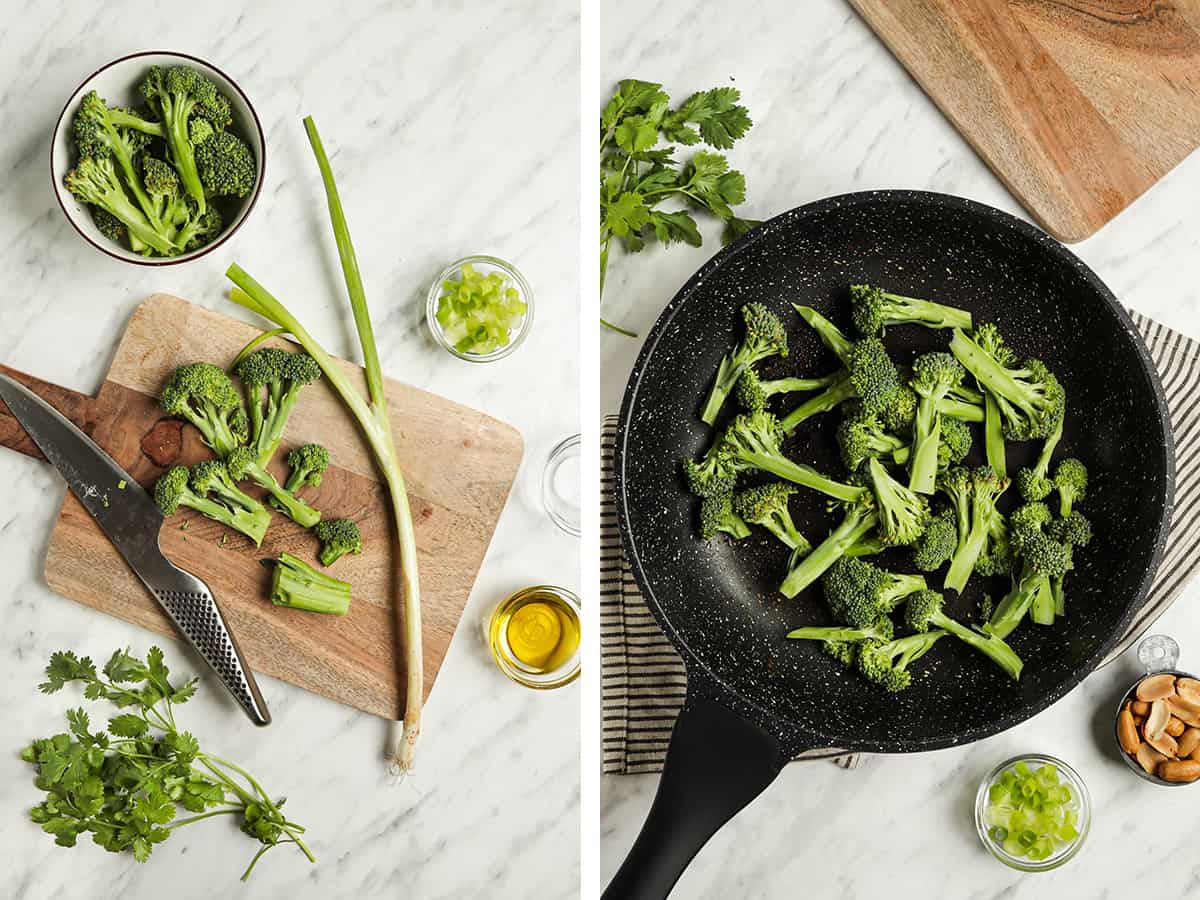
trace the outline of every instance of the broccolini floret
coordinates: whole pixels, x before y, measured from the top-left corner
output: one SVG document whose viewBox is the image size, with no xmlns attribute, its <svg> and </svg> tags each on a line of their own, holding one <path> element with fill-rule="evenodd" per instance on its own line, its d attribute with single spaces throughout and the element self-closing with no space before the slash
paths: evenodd
<svg viewBox="0 0 1200 900">
<path fill-rule="evenodd" d="M 865 628 L 887 615 L 902 603 L 908 595 L 926 588 L 924 576 L 892 573 L 862 559 L 843 557 L 835 562 L 823 576 L 822 583 L 826 602 L 835 620 L 853 628 Z"/>
<path fill-rule="evenodd" d="M 936 485 L 941 437 L 941 417 L 937 406 L 965 377 L 965 370 L 949 353 L 931 352 L 917 357 L 913 364 L 913 377 L 910 385 L 919 397 L 914 428 L 914 439 L 910 461 L 909 487 L 918 493 L 933 494 Z"/>
<path fill-rule="evenodd" d="M 197 172 L 206 195 L 211 198 L 224 196 L 240 198 L 249 194 L 254 185 L 256 177 L 256 166 L 253 154 L 248 145 L 234 134 L 227 131 L 217 131 L 202 142 L 194 144 L 194 155 Z"/>
<path fill-rule="evenodd" d="M 1033 466 L 1020 469 L 1015 479 L 1018 490 L 1023 500 L 1027 502 L 1044 500 L 1054 489 L 1054 484 L 1049 475 L 1051 458 L 1062 436 L 1064 416 L 1059 416 L 1056 424 L 1046 438 L 1038 457 Z"/>
<path fill-rule="evenodd" d="M 747 411 L 755 412 L 764 410 L 769 399 L 774 396 L 790 393 L 814 391 L 826 389 L 836 383 L 839 376 L 836 372 L 828 376 L 817 378 L 808 378 L 788 377 L 772 380 L 763 380 L 753 368 L 747 367 L 737 381 L 736 394 L 739 405 Z"/>
<path fill-rule="evenodd" d="M 961 593 L 975 567 L 977 561 L 986 548 L 993 516 L 997 515 L 996 504 L 999 498 L 1009 486 L 1009 480 L 1000 477 L 987 465 L 970 472 L 969 480 L 970 504 L 970 526 L 965 535 L 960 529 L 959 544 L 952 559 L 944 583 L 944 588 Z"/>
<path fill-rule="evenodd" d="M 887 546 L 910 545 L 916 542 L 924 532 L 929 516 L 928 503 L 922 496 L 894 479 L 878 459 L 871 457 L 868 462 L 868 473 L 876 503 L 876 508 L 879 521 L 878 532 L 881 541 Z"/>
<path fill-rule="evenodd" d="M 870 681 L 890 692 L 899 692 L 911 684 L 911 672 L 907 669 L 912 663 L 929 651 L 946 632 L 938 630 L 933 630 L 926 633 L 911 635 L 885 642 L 869 640 L 855 644 L 858 650 L 856 661 L 859 672 Z"/>
<path fill-rule="evenodd" d="M 686 459 L 682 461 L 682 469 L 689 491 L 702 498 L 732 492 L 736 485 L 738 466 L 724 450 L 721 440 L 719 438 L 700 460 Z"/>
<path fill-rule="evenodd" d="M 282 438 L 284 428 L 301 390 L 321 378 L 321 368 L 312 357 L 305 353 L 290 353 L 279 348 L 267 347 L 251 352 L 236 365 L 236 373 L 246 387 L 249 397 L 250 445 L 254 451 L 259 465 L 265 467 L 273 457 Z"/>
<path fill-rule="evenodd" d="M 936 571 L 951 558 L 958 546 L 958 532 L 955 522 L 956 515 L 953 508 L 948 508 L 930 518 L 923 534 L 914 547 L 913 562 L 916 568 L 924 572 Z"/>
<path fill-rule="evenodd" d="M 1003 434 L 1008 439 L 1021 441 L 1047 437 L 1053 430 L 1064 412 L 1065 393 L 1058 380 L 1040 360 L 1031 359 L 1018 366 L 1012 360 L 1012 352 L 1000 353 L 998 358 L 995 349 L 990 354 L 981 342 L 957 328 L 950 343 L 951 351 L 997 405 Z"/>
<path fill-rule="evenodd" d="M 771 482 L 766 484 L 749 488 L 735 494 L 733 498 L 733 509 L 744 522 L 764 527 L 787 547 L 802 554 L 810 551 L 811 545 L 795 525 L 789 510 L 789 499 L 797 491 L 793 485 L 782 482 Z"/>
<path fill-rule="evenodd" d="M 328 567 L 346 554 L 359 555 L 363 548 L 360 530 L 355 522 L 349 519 L 337 519 L 335 520 L 322 520 L 314 526 L 314 534 L 323 543 L 318 557 L 322 565 Z"/>
<path fill-rule="evenodd" d="M 884 291 L 878 287 L 861 284 L 851 286 L 852 316 L 855 327 L 863 335 L 881 335 L 888 326 L 904 324 L 918 324 L 931 329 L 954 328 L 969 330 L 973 326 L 970 312 L 931 301 L 908 297 Z"/>
<path fill-rule="evenodd" d="M 750 536 L 749 526 L 734 510 L 732 493 L 721 493 L 703 498 L 700 507 L 700 533 L 703 540 L 711 540 L 720 533 L 724 533 L 735 539 L 741 539 Z"/>
<path fill-rule="evenodd" d="M 788 356 L 787 336 L 783 324 L 777 316 L 760 303 L 749 303 L 742 307 L 742 314 L 745 324 L 746 334 L 742 341 L 723 358 L 701 415 L 702 420 L 709 425 L 713 424 L 725 401 L 745 370 L 758 362 L 776 355 Z"/>
<path fill-rule="evenodd" d="M 293 493 L 305 486 L 319 487 L 330 462 L 329 452 L 326 448 L 318 444 L 309 443 L 292 449 L 287 455 L 286 459 L 291 471 L 284 485 L 285 489 Z"/>
<path fill-rule="evenodd" d="M 1088 482 L 1088 473 L 1084 464 L 1076 458 L 1066 458 L 1059 462 L 1054 475 L 1054 488 L 1058 491 L 1059 501 L 1059 512 L 1063 519 L 1071 515 L 1074 503 L 1082 500 L 1086 493 Z"/>
<path fill-rule="evenodd" d="M 180 506 L 191 508 L 216 521 L 242 533 L 259 546 L 270 523 L 270 513 L 257 501 L 245 494 L 231 481 L 222 464 L 216 461 L 197 463 L 191 472 L 185 466 L 174 466 L 159 478 L 155 486 L 155 501 L 165 516 L 174 515 Z"/>
<path fill-rule="evenodd" d="M 876 417 L 861 413 L 843 419 L 836 432 L 836 438 L 843 463 L 850 472 L 858 471 L 867 459 L 885 457 L 899 464 L 908 458 L 908 446 L 904 440 L 886 431 Z"/>
<path fill-rule="evenodd" d="M 149 221 L 144 212 L 129 199 L 115 165 L 111 157 L 82 157 L 74 168 L 67 173 L 63 181 L 69 192 L 78 200 L 103 210 L 124 225 L 131 243 L 136 250 L 140 246 L 150 247 L 167 257 L 178 252 L 173 242 Z M 147 205 L 153 205 L 147 197 Z"/>
<path fill-rule="evenodd" d="M 248 479 L 266 490 L 288 516 L 303 527 L 310 528 L 317 524 L 321 518 L 320 512 L 314 509 L 303 500 L 285 489 L 265 467 L 258 462 L 254 451 L 247 447 L 239 447 L 227 456 L 226 461 L 230 476 L 237 481 Z"/>
<path fill-rule="evenodd" d="M 199 430 L 205 443 L 221 457 L 226 457 L 245 442 L 247 435 L 245 429 L 245 414 L 239 394 L 227 374 L 218 367 L 208 363 L 194 363 L 178 367 L 169 378 L 160 396 L 160 403 L 165 412 L 185 418 Z"/>
<path fill-rule="evenodd" d="M 963 625 L 945 614 L 943 610 L 944 598 L 939 592 L 923 589 L 908 598 L 905 611 L 905 624 L 914 631 L 922 634 L 932 629 L 939 629 L 954 636 L 993 661 L 1014 680 L 1019 679 L 1023 665 L 1019 657 L 999 636 L 981 634 Z"/>
<path fill-rule="evenodd" d="M 792 598 L 816 581 L 850 549 L 867 536 L 878 524 L 873 495 L 866 490 L 862 496 L 843 505 L 844 517 L 837 527 L 811 552 L 792 566 L 780 587 L 780 592 L 788 598 Z"/>
</svg>

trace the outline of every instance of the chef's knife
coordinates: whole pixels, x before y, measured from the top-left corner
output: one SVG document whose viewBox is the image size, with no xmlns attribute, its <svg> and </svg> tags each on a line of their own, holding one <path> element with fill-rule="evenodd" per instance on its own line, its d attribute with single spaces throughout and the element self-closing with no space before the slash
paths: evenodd
<svg viewBox="0 0 1200 900">
<path fill-rule="evenodd" d="M 254 678 L 208 586 L 202 580 L 172 564 L 159 549 L 159 534 L 164 516 L 148 493 L 101 449 L 55 409 L 18 382 L 0 372 L 0 397 L 41 451 L 65 479 L 69 487 L 179 629 L 212 668 L 252 721 L 259 726 L 270 724 L 271 717 Z"/>
</svg>

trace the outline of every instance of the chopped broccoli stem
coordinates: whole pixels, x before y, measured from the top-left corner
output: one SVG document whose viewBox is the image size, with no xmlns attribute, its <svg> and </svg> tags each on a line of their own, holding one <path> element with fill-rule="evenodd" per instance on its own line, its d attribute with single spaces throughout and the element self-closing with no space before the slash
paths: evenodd
<svg viewBox="0 0 1200 900">
<path fill-rule="evenodd" d="M 993 395 L 987 394 L 984 401 L 984 421 L 985 451 L 988 464 L 1000 477 L 1005 477 L 1007 472 L 1006 446 L 1003 433 L 1003 425 L 998 404 Z"/>
<path fill-rule="evenodd" d="M 975 403 L 957 399 L 948 396 L 937 402 L 937 411 L 941 416 L 953 418 L 966 422 L 983 423 L 985 418 L 984 408 L 981 404 L 986 402 L 986 398 L 979 403 Z"/>
<path fill-rule="evenodd" d="M 346 615 L 351 599 L 351 585 L 319 571 L 296 557 L 284 552 L 279 557 L 274 568 L 270 598 L 274 605 L 313 612 L 337 615 Z"/>
<path fill-rule="evenodd" d="M 969 330 L 973 326 L 970 312 L 931 301 L 908 297 L 884 291 L 877 287 L 861 284 L 851 286 L 852 316 L 855 327 L 863 335 L 881 334 L 888 326 L 903 324 L 918 324 L 931 329 L 958 328 Z"/>
<path fill-rule="evenodd" d="M 714 423 L 728 395 L 732 391 L 745 370 L 760 361 L 776 355 L 787 356 L 788 352 L 786 331 L 781 321 L 763 305 L 758 303 L 749 303 L 741 308 L 746 330 L 745 338 L 723 358 L 701 415 L 702 421 L 709 425 Z"/>
<path fill-rule="evenodd" d="M 887 548 L 877 534 L 872 534 L 863 537 L 845 550 L 843 556 L 851 558 L 877 555 L 883 552 Z"/>
<path fill-rule="evenodd" d="M 814 550 L 792 567 L 780 587 L 780 591 L 785 597 L 792 598 L 817 580 L 852 547 L 879 523 L 871 499 L 865 498 L 847 505 L 844 519 Z"/>
<path fill-rule="evenodd" d="M 792 630 L 787 635 L 788 639 L 807 640 L 818 640 L 826 642 L 856 642 L 873 639 L 883 641 L 891 640 L 894 632 L 891 620 L 885 616 L 863 628 L 856 628 L 841 626 L 824 626 L 804 627 Z"/>
<path fill-rule="evenodd" d="M 821 314 L 811 307 L 793 303 L 793 307 L 801 317 L 817 334 L 823 344 L 837 356 L 843 365 L 847 364 L 853 342 L 835 325 Z"/>
</svg>

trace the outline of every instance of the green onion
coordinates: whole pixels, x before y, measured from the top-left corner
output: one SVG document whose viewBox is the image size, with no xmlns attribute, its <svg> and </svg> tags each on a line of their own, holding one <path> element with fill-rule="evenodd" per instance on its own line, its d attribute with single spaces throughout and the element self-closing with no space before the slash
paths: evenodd
<svg viewBox="0 0 1200 900">
<path fill-rule="evenodd" d="M 508 345 L 514 332 L 527 313 L 527 306 L 509 277 L 498 270 L 485 274 L 476 270 L 472 264 L 464 262 L 459 271 L 460 278 L 442 280 L 436 318 L 446 339 L 458 352 L 481 355 L 491 353 Z"/>
<path fill-rule="evenodd" d="M 1046 763 L 1033 772 L 1023 760 L 1003 771 L 988 790 L 989 803 L 985 816 L 989 837 L 1010 855 L 1037 861 L 1045 860 L 1080 837 L 1077 827 L 1079 801 L 1069 782 L 1062 780 L 1056 766 Z"/>
</svg>

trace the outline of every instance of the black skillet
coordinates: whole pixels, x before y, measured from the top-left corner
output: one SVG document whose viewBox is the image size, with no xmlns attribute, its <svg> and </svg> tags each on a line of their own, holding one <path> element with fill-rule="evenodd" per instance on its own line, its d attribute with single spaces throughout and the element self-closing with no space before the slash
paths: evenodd
<svg viewBox="0 0 1200 900">
<path fill-rule="evenodd" d="M 924 751 L 964 744 L 1009 728 L 1056 702 L 1095 668 L 1124 630 L 1152 582 L 1170 520 L 1174 466 L 1171 434 L 1162 387 L 1128 316 L 1101 281 L 1077 257 L 1036 228 L 995 209 L 955 197 L 922 192 L 884 191 L 834 197 L 787 212 L 762 225 L 714 257 L 676 295 L 653 327 L 632 373 L 621 410 L 616 453 L 617 507 L 627 558 L 650 608 L 686 663 L 689 693 L 674 730 L 656 799 L 637 841 L 604 895 L 609 900 L 664 898 L 708 838 L 771 783 L 786 761 L 802 750 L 833 747 L 887 753 Z M 681 485 L 679 458 L 703 454 L 713 434 L 699 420 L 699 409 L 722 355 L 741 335 L 739 308 L 748 301 L 763 301 L 789 324 L 790 356 L 764 366 L 766 376 L 832 372 L 837 363 L 790 308 L 792 300 L 813 305 L 849 331 L 847 284 L 870 281 L 902 294 L 940 300 L 970 309 L 977 321 L 994 320 L 1018 353 L 1042 357 L 1065 384 L 1070 404 L 1059 455 L 1079 455 L 1088 464 L 1092 481 L 1084 507 L 1096 532 L 1068 580 L 1068 617 L 1051 627 L 1025 625 L 1010 640 L 1027 665 L 1017 684 L 956 640 L 943 640 L 918 664 L 912 687 L 897 696 L 878 691 L 807 642 L 785 640 L 790 627 L 827 622 L 817 587 L 788 602 L 775 591 L 788 565 L 786 550 L 765 536 L 738 544 L 696 538 L 696 504 Z M 832 437 L 836 414 L 806 424 L 790 446 L 793 456 L 828 472 L 840 472 Z M 890 329 L 885 341 L 898 360 L 945 344 L 948 335 L 908 326 Z M 808 493 L 792 504 L 802 531 L 818 540 L 835 524 L 819 496 Z M 984 588 L 974 583 L 949 609 L 962 618 L 972 610 Z M 1037 446 L 1010 449 L 1009 473 L 1032 458 Z M 893 550 L 885 563 L 904 566 L 904 554 Z"/>
</svg>

